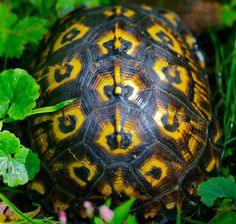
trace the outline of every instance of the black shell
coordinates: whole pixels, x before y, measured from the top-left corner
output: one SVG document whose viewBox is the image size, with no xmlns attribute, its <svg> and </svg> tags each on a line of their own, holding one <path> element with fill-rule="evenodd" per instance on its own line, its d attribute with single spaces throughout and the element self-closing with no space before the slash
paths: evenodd
<svg viewBox="0 0 236 224">
<path fill-rule="evenodd" d="M 165 10 L 155 9 L 145 6 L 114 6 L 89 9 L 79 9 L 59 20 L 45 39 L 35 65 L 35 76 L 41 88 L 41 95 L 37 106 L 47 106 L 72 98 L 78 98 L 74 103 L 55 113 L 34 116 L 30 121 L 29 128 L 32 146 L 39 154 L 42 160 L 42 171 L 31 185 L 31 190 L 36 198 L 50 211 L 67 210 L 70 217 L 76 217 L 77 211 L 82 217 L 86 217 L 83 207 L 83 201 L 88 200 L 98 204 L 111 197 L 114 205 L 119 204 L 130 197 L 136 197 L 136 202 L 132 209 L 140 219 L 168 219 L 179 204 L 184 213 L 190 210 L 196 205 L 194 201 L 198 184 L 216 171 L 220 162 L 220 150 L 217 145 L 221 137 L 220 128 L 212 118 L 209 87 L 204 74 L 204 61 L 191 34 L 182 26 L 178 17 L 173 13 Z"/>
</svg>

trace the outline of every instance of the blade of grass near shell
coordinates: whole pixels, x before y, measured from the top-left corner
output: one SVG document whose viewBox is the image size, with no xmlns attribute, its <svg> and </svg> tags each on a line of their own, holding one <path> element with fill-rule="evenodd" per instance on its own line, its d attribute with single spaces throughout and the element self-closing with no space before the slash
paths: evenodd
<svg viewBox="0 0 236 224">
<path fill-rule="evenodd" d="M 23 213 L 12 203 L 2 194 L 0 192 L 0 198 L 3 202 L 7 204 L 9 208 L 25 220 L 32 224 L 37 224 L 37 223 L 33 221 L 33 220 L 28 217 Z"/>
</svg>

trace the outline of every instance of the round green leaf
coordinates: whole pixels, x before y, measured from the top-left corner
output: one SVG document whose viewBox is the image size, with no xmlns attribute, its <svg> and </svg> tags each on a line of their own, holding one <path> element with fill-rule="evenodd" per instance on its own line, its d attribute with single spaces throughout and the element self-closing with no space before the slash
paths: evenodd
<svg viewBox="0 0 236 224">
<path fill-rule="evenodd" d="M 16 153 L 20 148 L 20 143 L 19 139 L 14 136 L 15 135 L 7 131 L 2 131 L 4 132 L 0 132 L 0 152 L 4 152 L 6 155 L 11 156 L 11 154 Z"/>
<path fill-rule="evenodd" d="M 29 149 L 21 145 L 19 139 L 14 136 L 14 135 L 7 131 L 2 131 L 4 132 L 0 132 L 0 173 L 3 177 L 3 182 L 9 185 L 7 186 L 13 187 L 27 183 L 29 180 L 33 179 L 35 175 L 39 170 L 39 164 L 40 162 L 36 154 Z"/>
<path fill-rule="evenodd" d="M 201 197 L 202 202 L 209 207 L 213 206 L 214 202 L 216 199 L 224 197 L 236 200 L 236 183 L 230 178 L 218 177 L 214 177 L 216 178 L 211 178 L 205 182 L 203 182 L 199 185 L 198 192 L 198 193 Z"/>
<path fill-rule="evenodd" d="M 39 87 L 36 82 L 25 70 L 21 69 L 11 69 L 3 71 L 0 75 L 0 119 L 6 117 L 6 113 L 11 118 L 15 120 L 21 120 L 30 114 L 32 110 L 36 105 L 35 101 L 39 95 L 38 91 Z"/>
</svg>

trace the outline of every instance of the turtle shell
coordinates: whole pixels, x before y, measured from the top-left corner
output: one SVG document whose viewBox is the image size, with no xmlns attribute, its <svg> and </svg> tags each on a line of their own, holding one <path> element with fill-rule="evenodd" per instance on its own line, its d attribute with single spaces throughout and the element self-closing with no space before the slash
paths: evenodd
<svg viewBox="0 0 236 224">
<path fill-rule="evenodd" d="M 82 206 L 84 201 L 91 201 L 98 204 L 111 197 L 114 206 L 132 197 L 137 198 L 132 210 L 140 219 L 151 220 L 168 220 L 175 212 L 178 205 L 185 214 L 196 205 L 196 189 L 199 183 L 216 172 L 220 163 L 220 150 L 218 146 L 221 138 L 220 128 L 212 115 L 210 101 L 210 91 L 205 72 L 205 65 L 202 55 L 198 49 L 195 38 L 185 29 L 176 15 L 170 11 L 151 8 L 147 6 L 113 6 L 88 9 L 86 8 L 79 9 L 60 19 L 43 41 L 41 50 L 34 66 L 35 77 L 40 86 L 41 93 L 37 106 L 49 106 L 75 97 L 76 101 L 54 113 L 34 116 L 29 122 L 29 133 L 33 149 L 38 153 L 42 161 L 42 168 L 40 173 L 30 186 L 34 196 L 50 211 L 67 210 L 70 217 L 87 217 Z"/>
</svg>

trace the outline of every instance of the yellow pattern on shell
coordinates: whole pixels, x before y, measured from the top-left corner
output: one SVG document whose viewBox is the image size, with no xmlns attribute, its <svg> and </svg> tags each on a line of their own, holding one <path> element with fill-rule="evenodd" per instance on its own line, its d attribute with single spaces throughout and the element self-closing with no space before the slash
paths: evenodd
<svg viewBox="0 0 236 224">
<path fill-rule="evenodd" d="M 103 15 L 107 16 L 105 17 L 109 17 L 113 15 L 114 15 L 114 14 L 112 9 L 107 9 L 103 11 Z"/>
<path fill-rule="evenodd" d="M 176 65 L 169 64 L 169 62 L 164 58 L 158 58 L 155 63 L 153 67 L 153 69 L 160 80 L 166 83 L 168 83 L 175 89 L 179 92 L 180 92 L 187 97 L 188 97 L 188 89 L 190 85 L 190 83 L 188 73 L 186 69 L 184 67 Z M 167 74 L 166 74 L 162 71 L 166 68 L 167 73 L 174 78 L 176 76 L 176 72 L 179 72 L 179 76 L 180 82 L 178 83 L 169 81 L 167 78 Z"/>
<path fill-rule="evenodd" d="M 136 13 L 132 10 L 128 9 L 127 8 L 123 14 L 125 17 L 129 18 L 134 16 L 135 14 Z"/>
<path fill-rule="evenodd" d="M 123 131 L 130 134 L 131 136 L 132 141 L 128 147 L 124 149 L 118 147 L 114 149 L 111 149 L 107 142 L 107 136 L 109 136 L 115 133 L 115 128 L 111 122 L 109 121 L 102 121 L 100 124 L 100 126 L 101 130 L 100 130 L 98 135 L 96 138 L 96 143 L 102 147 L 104 149 L 110 154 L 114 156 L 119 155 L 119 156 L 124 155 L 124 156 L 139 146 L 142 142 L 142 138 L 139 133 L 135 126 L 135 121 L 131 120 L 125 120 L 122 126 L 123 127 Z"/>
<path fill-rule="evenodd" d="M 145 86 L 144 84 L 139 78 L 137 75 L 134 75 L 131 77 L 127 75 L 124 75 L 123 80 L 124 87 L 125 86 L 131 86 L 133 88 L 132 93 L 128 98 L 129 101 L 133 101 L 137 97 L 139 92 L 141 92 L 144 88 L 145 90 Z"/>
<path fill-rule="evenodd" d="M 97 172 L 97 168 L 96 164 L 95 164 L 86 157 L 82 158 L 80 158 L 80 161 L 75 161 L 69 164 L 67 168 L 69 173 L 70 178 L 74 180 L 79 186 L 83 188 L 86 187 L 87 183 L 76 175 L 75 170 L 77 168 L 85 167 L 88 171 L 89 169 L 89 176 L 87 177 L 87 181 L 91 181 L 95 176 Z"/>
<path fill-rule="evenodd" d="M 112 193 L 112 189 L 110 185 L 106 183 L 104 183 L 100 185 L 98 191 L 99 189 L 99 192 L 103 195 L 105 199 L 110 197 Z"/>
<path fill-rule="evenodd" d="M 171 202 L 165 205 L 168 210 L 174 209 L 176 206 L 176 202 Z"/>
<path fill-rule="evenodd" d="M 66 203 L 63 201 L 56 199 L 53 201 L 54 211 L 59 212 L 60 211 L 64 211 L 68 209 L 70 205 L 67 203 Z"/>
<path fill-rule="evenodd" d="M 49 93 L 61 86 L 76 79 L 79 76 L 83 66 L 81 61 L 80 58 L 78 58 L 74 57 L 71 61 L 67 61 L 67 59 L 63 60 L 65 61 L 60 64 L 57 64 L 53 66 L 46 67 L 46 69 L 45 70 L 41 70 L 40 75 L 41 75 L 40 78 L 37 79 L 38 83 L 41 80 L 46 78 L 48 82 L 48 86 L 46 90 L 47 93 Z M 64 76 L 67 71 L 68 67 L 68 66 L 72 66 L 72 68 L 71 72 L 68 77 L 63 77 L 63 79 L 59 82 L 55 80 L 55 73 L 57 72 Z M 48 71 L 45 74 L 44 73 L 43 75 L 44 71 Z"/>
<path fill-rule="evenodd" d="M 92 88 L 94 90 L 97 92 L 97 96 L 98 96 L 100 102 L 107 102 L 109 101 L 109 97 L 105 94 L 105 90 L 104 92 L 106 86 L 112 86 L 110 87 L 114 86 L 114 79 L 111 74 L 106 74 L 104 75 L 98 75 L 97 79 L 96 79 L 95 83 Z"/>
<path fill-rule="evenodd" d="M 168 67 L 169 63 L 167 62 L 165 58 L 161 58 L 157 59 L 153 67 L 154 70 L 156 74 L 160 79 L 162 81 L 167 83 L 169 82 L 167 78 L 166 79 L 166 75 L 162 70 L 163 68 Z"/>
<path fill-rule="evenodd" d="M 46 191 L 44 184 L 42 182 L 35 180 L 30 184 L 30 189 L 39 193 L 39 194 L 43 195 L 47 192 Z"/>
<path fill-rule="evenodd" d="M 154 112 L 153 118 L 158 128 L 159 129 L 160 129 L 162 133 L 176 141 L 178 143 L 182 141 L 183 141 L 186 136 L 187 133 L 189 133 L 191 126 L 188 122 L 185 122 L 183 118 L 185 116 L 185 112 L 186 112 L 183 108 L 182 110 L 177 112 L 175 107 L 169 103 L 168 108 L 168 109 L 165 108 L 162 101 L 158 101 L 155 113 Z M 168 115 L 168 121 L 167 121 L 170 125 L 173 121 L 170 119 L 172 118 L 175 116 L 176 116 L 179 126 L 176 131 L 169 131 L 163 126 L 162 119 L 164 115 Z"/>
<path fill-rule="evenodd" d="M 210 160 L 206 167 L 206 171 L 209 172 L 214 171 L 212 170 L 219 167 L 219 159 L 217 158 L 212 154 L 210 158 Z"/>
<path fill-rule="evenodd" d="M 117 173 L 116 171 L 116 176 L 113 182 L 113 187 L 115 191 L 118 195 L 122 193 L 123 193 L 130 197 L 134 197 L 136 196 L 135 192 L 136 193 L 134 188 L 133 187 L 126 184 L 125 183 L 125 178 L 123 172 L 121 168 L 118 168 Z"/>
<path fill-rule="evenodd" d="M 121 83 L 121 72 L 120 63 L 117 61 L 115 61 L 114 70 L 115 87 L 115 94 L 120 95 L 122 92 L 121 85 L 120 87 Z"/>
<path fill-rule="evenodd" d="M 176 16 L 175 14 L 170 12 L 167 12 L 163 14 L 163 18 L 164 17 L 174 26 L 176 26 L 177 25 Z"/>
<path fill-rule="evenodd" d="M 78 134 L 81 127 L 86 118 L 82 111 L 80 106 L 75 104 L 73 104 L 69 107 L 65 107 L 63 110 L 63 112 L 61 111 L 59 111 L 52 115 L 51 116 L 50 120 L 52 121 L 52 133 L 57 142 L 59 142 L 68 138 L 68 139 L 72 137 L 73 135 Z M 67 133 L 62 133 L 59 127 L 60 125 L 59 118 L 65 117 L 63 118 L 67 119 L 70 115 L 75 117 L 76 119 L 76 123 L 75 128 L 71 131 Z"/>
<path fill-rule="evenodd" d="M 89 27 L 81 23 L 75 23 L 69 27 L 63 32 L 61 34 L 55 43 L 53 47 L 53 52 L 54 52 L 75 41 L 79 39 L 80 39 L 86 35 L 86 34 L 90 29 Z M 69 32 L 74 29 L 75 29 L 79 32 L 72 40 L 62 43 L 63 37 Z"/>
<path fill-rule="evenodd" d="M 162 43 L 162 40 L 156 35 L 159 33 L 163 33 L 172 41 L 173 45 L 173 46 L 167 43 L 168 47 L 172 50 L 179 54 L 179 55 L 183 55 L 183 53 L 181 47 L 181 46 L 173 35 L 169 32 L 167 28 L 165 28 L 160 25 L 155 23 L 155 24 L 147 29 L 147 31 L 151 36 L 153 39 L 159 43 Z"/>
<path fill-rule="evenodd" d="M 159 185 L 165 177 L 167 177 L 168 170 L 170 166 L 161 160 L 157 158 L 157 156 L 153 155 L 155 156 L 150 156 L 150 158 L 144 162 L 142 166 L 141 166 L 139 170 L 142 175 L 145 179 L 151 186 L 153 188 L 155 188 L 159 186 Z M 160 177 L 161 178 L 157 179 L 150 173 L 154 167 L 155 168 L 162 170 L 161 171 Z"/>
<path fill-rule="evenodd" d="M 204 84 L 198 76 L 199 76 L 199 74 L 192 72 L 192 75 L 194 82 L 198 83 L 194 85 L 194 96 L 192 104 L 195 109 L 202 117 L 208 121 L 212 120 L 211 119 L 211 111 L 208 111 L 205 106 L 206 105 L 210 105 L 210 101 L 208 92 L 206 84 Z"/>
<path fill-rule="evenodd" d="M 144 4 L 140 5 L 141 8 L 148 11 L 152 11 L 152 7 L 151 7 L 147 5 Z"/>
<path fill-rule="evenodd" d="M 108 54 L 108 49 L 104 47 L 104 44 L 112 40 L 115 40 L 115 46 L 116 48 L 120 48 L 122 46 L 120 41 L 119 38 L 121 38 L 129 42 L 131 42 L 132 46 L 130 48 L 126 53 L 132 56 L 135 56 L 135 54 L 139 45 L 140 45 L 140 42 L 135 36 L 128 32 L 123 30 L 116 25 L 115 26 L 115 33 L 113 32 L 108 32 L 97 41 L 97 44 L 101 51 L 102 56 L 103 55 Z"/>
</svg>

